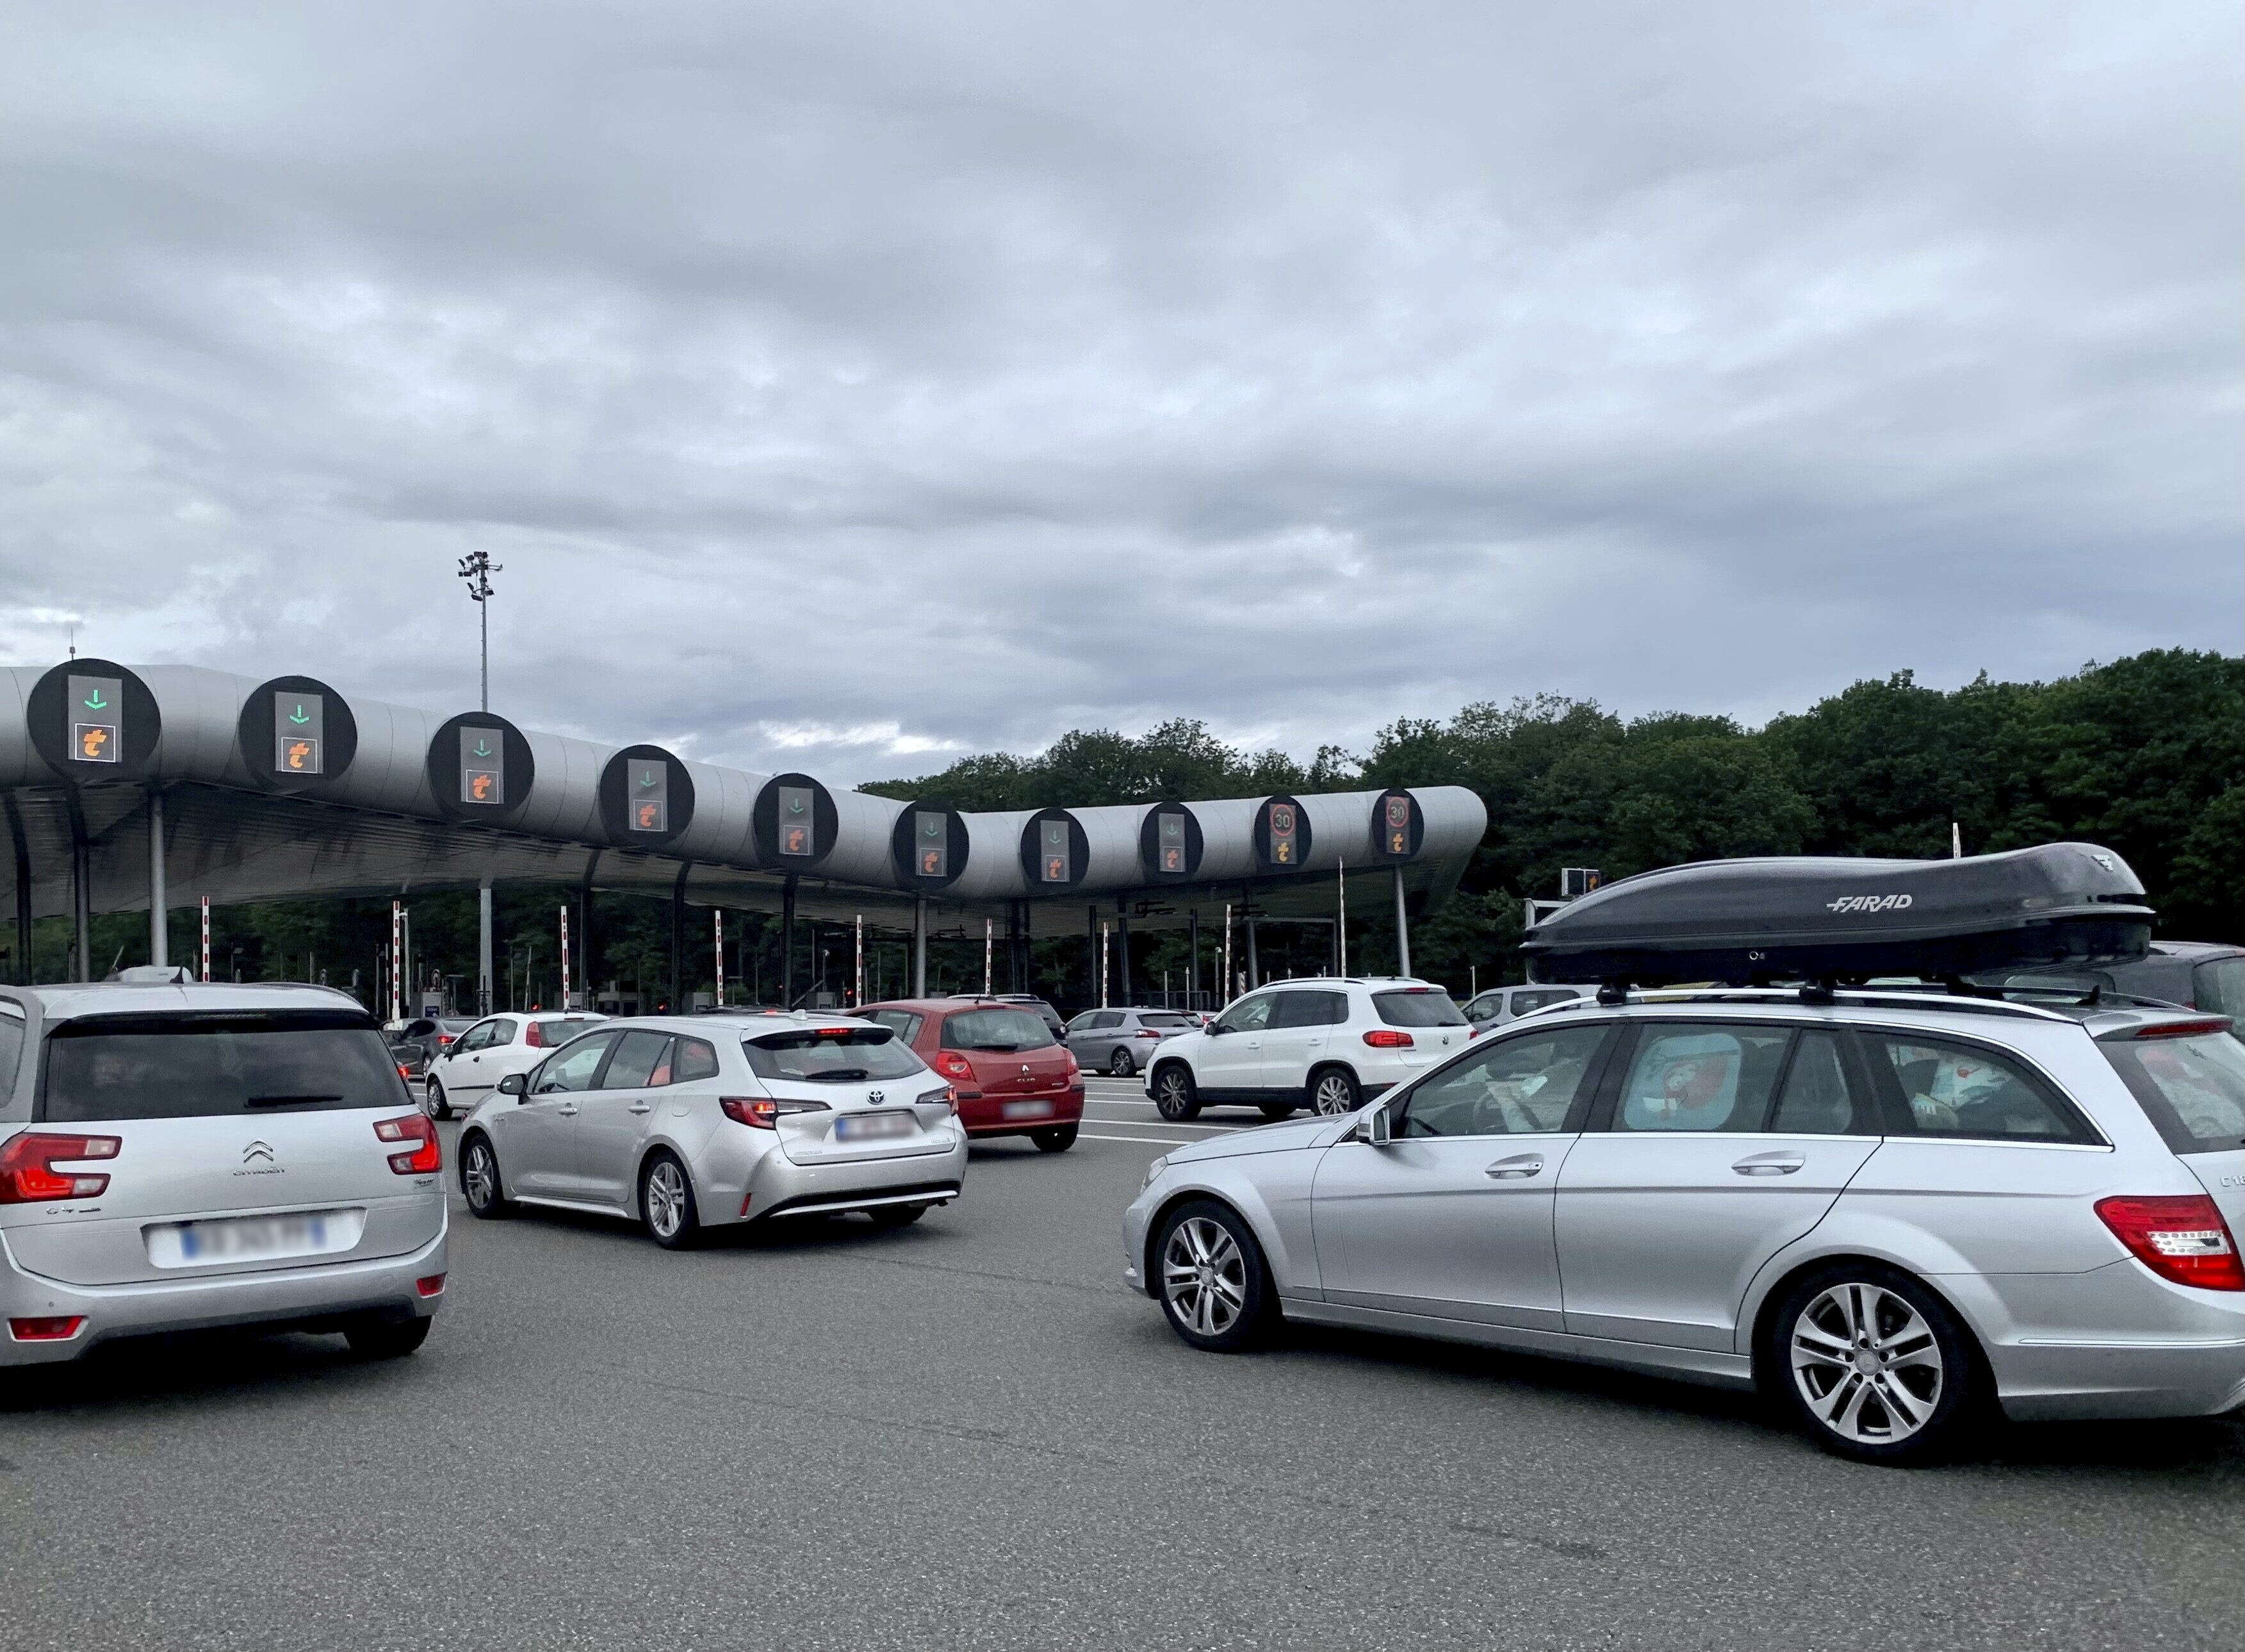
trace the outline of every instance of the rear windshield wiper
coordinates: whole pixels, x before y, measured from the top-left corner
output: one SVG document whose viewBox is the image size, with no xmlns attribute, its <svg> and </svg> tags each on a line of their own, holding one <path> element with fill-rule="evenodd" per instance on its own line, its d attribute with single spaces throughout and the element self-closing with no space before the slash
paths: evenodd
<svg viewBox="0 0 2245 1652">
<path fill-rule="evenodd" d="M 245 1105 L 251 1107 L 277 1105 L 298 1103 L 315 1103 L 338 1101 L 344 1098 L 342 1094 L 302 1093 L 254 1096 L 247 1098 Z"/>
</svg>

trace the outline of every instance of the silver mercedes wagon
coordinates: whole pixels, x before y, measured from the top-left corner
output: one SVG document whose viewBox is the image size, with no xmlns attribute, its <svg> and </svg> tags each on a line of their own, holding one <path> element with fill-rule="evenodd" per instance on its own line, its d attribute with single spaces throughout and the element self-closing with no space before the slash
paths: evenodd
<svg viewBox="0 0 2245 1652">
<path fill-rule="evenodd" d="M 340 1331 L 367 1356 L 408 1355 L 424 1341 L 445 1287 L 446 1207 L 436 1129 L 407 1091 L 375 1021 L 346 995 L 312 986 L 193 984 L 168 971 L 96 984 L 0 989 L 0 1367 L 69 1360 L 108 1340 L 155 1332 L 249 1324 Z"/>
<path fill-rule="evenodd" d="M 1830 1450 L 1871 1461 L 1936 1455 L 1991 1409 L 2020 1419 L 2210 1415 L 2245 1405 L 2245 1275 L 2235 1237 L 2245 1215 L 2245 1050 L 2223 1018 L 2138 1002 L 2006 1001 L 1929 991 L 1839 990 L 1820 1003 L 1778 989 L 1644 992 L 1549 1009 L 1488 1037 L 1357 1112 L 1197 1142 L 1156 1161 L 1126 1220 L 1124 1268 L 1190 1344 L 1217 1351 L 1244 1347 L 1280 1319 L 1400 1331 L 1592 1361 L 1767 1392 Z"/>
</svg>

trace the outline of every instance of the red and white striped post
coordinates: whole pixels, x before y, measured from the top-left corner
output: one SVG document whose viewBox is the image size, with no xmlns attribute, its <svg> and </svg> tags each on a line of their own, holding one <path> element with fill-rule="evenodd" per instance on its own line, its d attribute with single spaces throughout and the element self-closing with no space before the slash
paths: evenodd
<svg viewBox="0 0 2245 1652">
<path fill-rule="evenodd" d="M 713 908 L 716 1003 L 718 1008 L 725 1008 L 724 942 L 722 908 Z"/>
<path fill-rule="evenodd" d="M 207 983 L 212 980 L 212 930 L 210 898 L 207 895 L 200 898 L 200 974 L 201 981 Z"/>
<path fill-rule="evenodd" d="M 394 900 L 392 905 L 390 981 L 390 1019 L 394 1022 L 403 1019 L 403 966 L 404 955 L 402 902 Z"/>
<path fill-rule="evenodd" d="M 573 1007 L 571 997 L 571 958 L 569 935 L 569 916 L 567 905 L 564 903 L 560 907 L 560 1009 L 566 1010 Z"/>
</svg>

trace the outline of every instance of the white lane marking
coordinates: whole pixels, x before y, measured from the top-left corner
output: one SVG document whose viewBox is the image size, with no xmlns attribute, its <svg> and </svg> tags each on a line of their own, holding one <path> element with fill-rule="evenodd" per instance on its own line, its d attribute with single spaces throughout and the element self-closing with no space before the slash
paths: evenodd
<svg viewBox="0 0 2245 1652">
<path fill-rule="evenodd" d="M 1163 1120 L 1159 1122 L 1099 1118 L 1087 1120 L 1104 1126 L 1134 1129 L 1187 1128 L 1217 1133 L 1240 1133 L 1248 1127 L 1192 1124 L 1188 1122 Z"/>
<path fill-rule="evenodd" d="M 1117 1137 L 1080 1132 L 1078 1139 L 1143 1145 L 1194 1145 L 1190 1139 L 1158 1137 Z"/>
</svg>

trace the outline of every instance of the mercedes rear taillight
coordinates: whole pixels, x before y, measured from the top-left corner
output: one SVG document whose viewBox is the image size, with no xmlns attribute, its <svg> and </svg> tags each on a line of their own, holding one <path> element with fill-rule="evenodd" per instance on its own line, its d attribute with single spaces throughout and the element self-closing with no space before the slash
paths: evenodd
<svg viewBox="0 0 2245 1652">
<path fill-rule="evenodd" d="M 2199 1194 L 2108 1197 L 2094 1206 L 2097 1215 L 2133 1254 L 2159 1276 L 2181 1284 L 2214 1290 L 2245 1291 L 2245 1268 L 2226 1221 L 2210 1196 Z"/>
<path fill-rule="evenodd" d="M 417 1145 L 410 1151 L 390 1154 L 389 1162 L 393 1173 L 403 1175 L 427 1173 L 442 1170 L 441 1146 L 434 1123 L 424 1113 L 417 1112 L 378 1121 L 372 1126 L 378 1139 L 392 1143 L 412 1142 Z"/>
<path fill-rule="evenodd" d="M 111 1180 L 107 1174 L 58 1170 L 57 1165 L 115 1159 L 121 1150 L 121 1138 L 26 1132 L 13 1136 L 0 1149 L 0 1203 L 22 1203 L 96 1197 L 106 1190 Z"/>
</svg>

